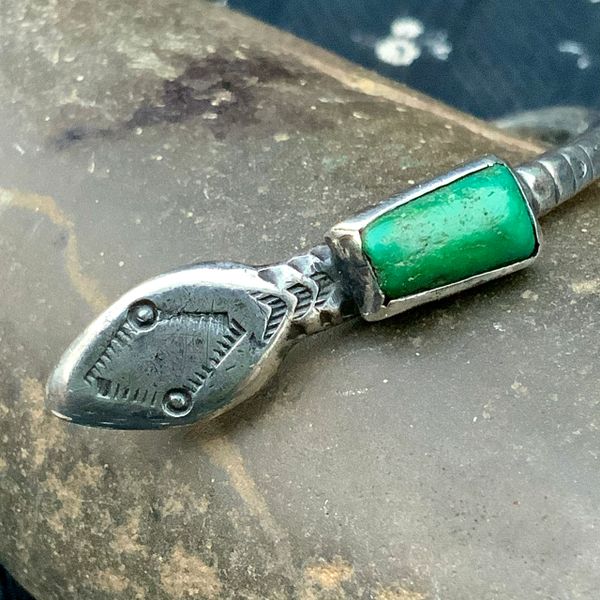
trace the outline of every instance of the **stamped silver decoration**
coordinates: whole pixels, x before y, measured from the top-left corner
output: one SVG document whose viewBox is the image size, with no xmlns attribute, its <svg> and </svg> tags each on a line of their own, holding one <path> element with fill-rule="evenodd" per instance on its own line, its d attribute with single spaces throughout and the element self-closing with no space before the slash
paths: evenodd
<svg viewBox="0 0 600 600">
<path fill-rule="evenodd" d="M 287 263 L 261 268 L 225 263 L 195 265 L 157 277 L 131 290 L 95 320 L 67 351 L 48 383 L 47 403 L 56 416 L 81 424 L 126 429 L 153 428 L 187 424 L 214 416 L 254 394 L 272 374 L 279 364 L 284 349 L 295 339 L 341 321 L 344 296 L 334 282 L 329 251 L 324 245 Z"/>
<path fill-rule="evenodd" d="M 359 314 L 370 320 L 388 317 L 397 312 L 470 287 L 527 265 L 537 254 L 529 259 L 439 288 L 389 301 L 382 293 L 360 248 L 359 234 L 363 225 L 390 208 L 491 164 L 488 157 L 413 188 L 333 228 L 328 237 L 329 246 L 321 246 L 284 263 L 263 267 L 223 263 L 193 265 L 152 279 L 128 292 L 92 323 L 65 353 L 47 384 L 47 405 L 56 416 L 83 425 L 128 429 L 151 429 L 183 425 L 214 417 L 257 393 L 274 373 L 289 345 L 300 337 L 340 323 L 347 317 Z M 595 128 L 571 143 L 513 169 L 534 217 L 543 215 L 600 177 L 600 128 Z"/>
</svg>

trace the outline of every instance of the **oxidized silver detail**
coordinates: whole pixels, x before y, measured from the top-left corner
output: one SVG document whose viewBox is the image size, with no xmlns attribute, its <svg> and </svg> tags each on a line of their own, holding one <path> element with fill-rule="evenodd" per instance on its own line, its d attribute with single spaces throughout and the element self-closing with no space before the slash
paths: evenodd
<svg viewBox="0 0 600 600">
<path fill-rule="evenodd" d="M 171 390 L 164 395 L 163 402 L 163 411 L 168 415 L 172 417 L 179 418 L 187 415 L 193 409 L 193 404 L 192 395 L 188 389 L 183 388 L 181 389 Z"/>
<path fill-rule="evenodd" d="M 535 251 L 530 257 L 524 260 L 479 274 L 460 281 L 392 300 L 387 299 L 380 288 L 375 274 L 367 258 L 363 252 L 361 233 L 364 228 L 376 219 L 399 206 L 406 204 L 424 195 L 469 175 L 494 165 L 501 164 L 509 168 L 503 161 L 493 156 L 489 156 L 461 166 L 442 176 L 417 185 L 366 211 L 334 226 L 326 236 L 337 263 L 360 311 L 362 317 L 368 321 L 377 321 L 408 310 L 422 304 L 440 299 L 524 268 L 531 264 L 538 257 L 541 241 L 541 232 L 535 216 L 529 203 L 528 207 L 534 227 L 537 242 Z M 526 192 L 521 188 L 524 198 Z M 515 177 L 516 181 L 520 185 L 519 179 Z"/>
<path fill-rule="evenodd" d="M 525 164 L 516 167 L 515 171 L 521 181 L 527 197 L 537 216 L 542 216 L 586 187 L 600 176 L 600 127 L 596 127 L 564 146 L 550 151 Z"/>
<path fill-rule="evenodd" d="M 276 369 L 287 346 L 297 337 L 342 322 L 345 297 L 334 278 L 335 272 L 328 248 L 322 246 L 287 263 L 259 268 L 226 263 L 195 265 L 152 279 L 127 293 L 96 320 L 67 351 L 48 383 L 47 403 L 55 415 L 83 425 L 96 425 L 121 429 L 156 428 L 187 424 L 214 416 L 256 393 Z"/>
</svg>

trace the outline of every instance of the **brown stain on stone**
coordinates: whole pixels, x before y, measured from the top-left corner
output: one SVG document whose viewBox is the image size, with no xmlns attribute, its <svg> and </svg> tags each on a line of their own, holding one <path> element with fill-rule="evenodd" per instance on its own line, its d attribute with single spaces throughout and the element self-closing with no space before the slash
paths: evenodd
<svg viewBox="0 0 600 600">
<path fill-rule="evenodd" d="M 354 571 L 353 567 L 339 557 L 335 557 L 332 561 L 326 561 L 322 560 L 307 566 L 304 571 L 304 578 L 306 583 L 310 585 L 315 585 L 324 590 L 331 591 L 341 591 L 341 587 L 342 583 L 348 581 L 353 577 Z"/>
<path fill-rule="evenodd" d="M 109 593 L 118 594 L 122 594 L 129 588 L 129 583 L 127 578 L 114 572 L 113 568 L 98 571 L 92 579 L 94 584 L 98 589 L 103 590 Z"/>
<path fill-rule="evenodd" d="M 191 515 L 202 515 L 207 513 L 209 506 L 209 501 L 207 497 L 203 496 L 199 498 L 188 484 L 183 484 L 174 489 L 168 489 L 165 496 L 161 500 L 159 507 L 161 518 L 179 516 L 184 514 Z"/>
<path fill-rule="evenodd" d="M 274 82 L 291 81 L 295 79 L 294 74 L 277 59 L 266 54 L 254 54 L 247 56 L 231 56 L 228 51 L 209 55 L 202 59 L 194 59 L 187 57 L 188 64 L 179 77 L 163 81 L 159 102 L 146 104 L 137 109 L 124 127 L 128 129 L 153 125 L 163 122 L 178 123 L 196 116 L 202 116 L 217 139 L 223 139 L 232 125 L 246 125 L 256 122 L 256 113 L 259 105 L 254 92 L 256 86 Z"/>
<path fill-rule="evenodd" d="M 159 568 L 160 584 L 163 590 L 172 598 L 187 598 L 213 600 L 219 598 L 222 590 L 222 585 L 216 568 L 209 566 L 197 556 L 188 552 L 182 545 L 178 544 L 174 547 L 169 556 Z"/>
<path fill-rule="evenodd" d="M 321 559 L 305 567 L 299 596 L 301 600 L 341 600 L 348 597 L 342 585 L 343 583 L 351 580 L 354 575 L 354 567 L 337 555 L 330 561 Z"/>
<path fill-rule="evenodd" d="M 37 379 L 26 377 L 22 380 L 19 399 L 21 408 L 28 415 L 30 422 L 29 430 L 31 435 L 31 446 L 27 451 L 27 458 L 31 460 L 32 465 L 35 470 L 39 470 L 45 462 L 49 451 L 54 448 L 60 449 L 64 448 L 66 433 L 64 426 L 50 419 L 44 408 L 44 387 Z"/>
<path fill-rule="evenodd" d="M 238 447 L 225 435 L 221 435 L 208 438 L 202 441 L 202 447 L 213 464 L 225 471 L 228 475 L 230 483 L 239 495 L 249 511 L 259 522 L 263 530 L 273 543 L 274 551 L 278 557 L 281 564 L 288 571 L 292 570 L 292 554 L 287 533 L 281 529 L 272 516 L 266 501 L 245 466 L 243 457 Z"/>
<path fill-rule="evenodd" d="M 91 489 L 97 490 L 99 486 L 99 481 L 104 472 L 102 466 L 94 466 L 83 463 L 77 463 L 65 478 L 61 478 L 52 472 L 48 473 L 46 479 L 41 485 L 43 489 L 51 494 L 58 501 L 59 506 L 54 513 L 49 516 L 47 520 L 52 529 L 61 536 L 66 534 L 67 528 L 70 524 L 78 522 L 82 515 L 84 499 L 86 495 L 86 490 Z"/>
<path fill-rule="evenodd" d="M 115 528 L 113 534 L 113 539 L 110 543 L 111 549 L 118 554 L 137 554 L 144 557 L 147 553 L 147 549 L 140 541 L 141 518 L 142 514 L 141 508 L 135 507 L 127 512 L 127 521 L 122 525 Z"/>
<path fill-rule="evenodd" d="M 70 280 L 74 288 L 84 300 L 95 312 L 99 312 L 107 306 L 108 301 L 102 293 L 99 286 L 95 280 L 84 274 L 80 261 L 74 223 L 63 213 L 52 197 L 23 192 L 19 190 L 0 188 L 0 204 L 22 209 L 45 216 L 52 223 L 65 231 L 67 238 L 65 253 L 65 267 Z"/>
<path fill-rule="evenodd" d="M 391 586 L 378 589 L 375 595 L 375 600 L 428 600 L 428 596 L 420 592 L 415 591 L 411 591 L 400 586 Z"/>
</svg>

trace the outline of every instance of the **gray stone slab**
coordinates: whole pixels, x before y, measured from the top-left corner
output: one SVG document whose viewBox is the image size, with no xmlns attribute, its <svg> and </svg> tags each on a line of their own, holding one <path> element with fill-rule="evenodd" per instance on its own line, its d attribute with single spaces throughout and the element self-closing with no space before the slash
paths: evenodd
<svg viewBox="0 0 600 600">
<path fill-rule="evenodd" d="M 43 383 L 64 348 L 96 313 L 136 282 L 196 258 L 264 262 L 281 259 L 319 242 L 331 223 L 415 181 L 489 151 L 517 161 L 537 148 L 228 10 L 188 0 L 92 3 L 80 0 L 46 4 L 25 0 L 6 6 L 0 24 L 3 52 L 0 74 L 0 508 L 0 558 L 40 600 L 129 598 L 459 600 L 592 600 L 600 586 L 598 360 L 600 274 L 598 190 L 593 190 L 545 220 L 546 248 L 538 264 L 530 271 L 375 326 L 353 322 L 298 344 L 268 392 L 205 427 L 163 432 L 120 432 L 86 429 L 61 423 L 43 411 Z"/>
</svg>

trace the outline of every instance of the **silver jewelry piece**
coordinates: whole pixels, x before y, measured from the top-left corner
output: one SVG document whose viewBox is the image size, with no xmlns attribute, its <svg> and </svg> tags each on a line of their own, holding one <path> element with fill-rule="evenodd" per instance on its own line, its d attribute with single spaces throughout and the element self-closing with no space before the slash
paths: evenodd
<svg viewBox="0 0 600 600">
<path fill-rule="evenodd" d="M 461 166 L 443 175 L 418 185 L 400 194 L 333 227 L 325 238 L 338 259 L 337 263 L 346 279 L 360 284 L 353 287 L 353 295 L 362 317 L 369 321 L 375 321 L 390 317 L 422 304 L 451 295 L 521 269 L 532 263 L 539 254 L 540 229 L 530 204 L 528 208 L 533 222 L 538 243 L 535 253 L 524 260 L 433 289 L 420 292 L 397 299 L 387 301 L 377 282 L 375 274 L 371 268 L 362 248 L 361 231 L 380 216 L 395 208 L 465 177 L 497 164 L 507 165 L 495 156 L 489 156 Z M 521 191 L 526 196 L 526 191 L 521 184 Z"/>
<path fill-rule="evenodd" d="M 359 314 L 368 320 L 379 320 L 525 267 L 535 259 L 540 249 L 537 219 L 600 177 L 600 126 L 567 145 L 515 168 L 513 172 L 529 205 L 537 239 L 536 252 L 524 260 L 453 283 L 389 301 L 381 291 L 372 268 L 362 250 L 360 230 L 387 211 L 491 165 L 505 163 L 494 157 L 486 157 L 411 189 L 330 229 L 326 244 L 281 264 L 259 267 L 228 263 L 195 264 L 152 279 L 131 290 L 100 315 L 67 350 L 47 383 L 47 405 L 54 415 L 78 424 L 123 429 L 151 429 L 184 425 L 212 418 L 256 394 L 275 372 L 288 346 L 299 338 L 341 323 L 345 318 Z"/>
</svg>

